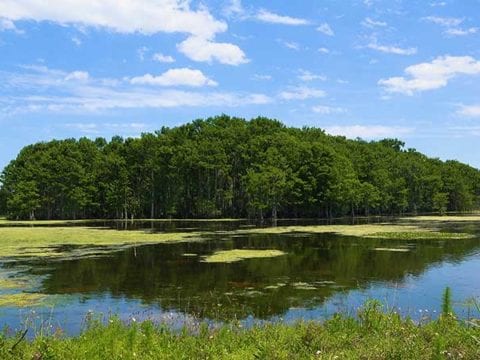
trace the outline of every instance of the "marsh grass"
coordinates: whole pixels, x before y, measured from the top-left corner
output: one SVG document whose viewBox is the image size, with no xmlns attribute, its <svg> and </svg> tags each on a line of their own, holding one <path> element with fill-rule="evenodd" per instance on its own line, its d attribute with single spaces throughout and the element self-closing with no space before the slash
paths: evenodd
<svg viewBox="0 0 480 360">
<path fill-rule="evenodd" d="M 355 317 L 336 315 L 324 322 L 298 322 L 292 325 L 281 323 L 262 323 L 245 329 L 238 323 L 215 326 L 205 323 L 193 328 L 186 326 L 178 332 L 163 324 L 155 324 L 148 321 L 140 323 L 135 321 L 123 322 L 115 317 L 106 322 L 90 321 L 79 336 L 66 338 L 60 331 L 42 334 L 30 341 L 26 340 L 20 341 L 22 333 L 12 336 L 0 336 L 0 358 L 5 360 L 20 359 L 294 359 L 478 359 L 480 355 L 480 328 L 461 322 L 441 318 L 419 324 L 407 318 L 403 318 L 393 312 L 384 312 L 382 307 L 377 301 L 369 301 L 360 309 Z"/>
<path fill-rule="evenodd" d="M 240 261 L 247 259 L 276 257 L 281 256 L 286 254 L 285 252 L 278 250 L 266 250 L 244 249 L 234 249 L 232 250 L 227 250 L 214 252 L 213 254 L 203 257 L 202 262 L 211 263 L 228 263 Z"/>
</svg>

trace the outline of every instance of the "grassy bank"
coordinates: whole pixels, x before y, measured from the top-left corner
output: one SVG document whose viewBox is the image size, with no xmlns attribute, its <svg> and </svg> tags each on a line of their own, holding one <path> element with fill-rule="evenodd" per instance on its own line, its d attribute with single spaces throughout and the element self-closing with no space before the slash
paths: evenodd
<svg viewBox="0 0 480 360">
<path fill-rule="evenodd" d="M 440 319 L 419 324 L 392 313 L 382 313 L 376 303 L 370 303 L 360 310 L 357 318 L 337 316 L 323 323 L 315 322 L 301 322 L 294 325 L 278 324 L 259 325 L 246 329 L 233 325 L 228 325 L 218 328 L 210 328 L 206 325 L 177 332 L 147 322 L 139 324 L 132 321 L 127 325 L 116 319 L 111 320 L 105 325 L 98 323 L 91 324 L 81 335 L 71 338 L 64 338 L 59 330 L 54 336 L 39 336 L 33 341 L 19 340 L 21 335 L 0 338 L 0 358 L 8 359 L 276 359 L 480 359 L 480 327 L 474 322 L 462 323 L 449 316 Z"/>
</svg>

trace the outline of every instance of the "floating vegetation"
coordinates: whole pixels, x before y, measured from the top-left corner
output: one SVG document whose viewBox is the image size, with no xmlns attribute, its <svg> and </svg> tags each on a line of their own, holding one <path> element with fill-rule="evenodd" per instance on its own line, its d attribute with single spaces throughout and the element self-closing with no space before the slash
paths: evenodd
<svg viewBox="0 0 480 360">
<path fill-rule="evenodd" d="M 285 255 L 284 251 L 276 250 L 264 250 L 242 249 L 236 249 L 230 250 L 218 251 L 209 256 L 205 256 L 202 261 L 209 263 L 228 263 L 235 262 L 247 259 L 256 258 L 264 258 L 275 257 Z"/>
<path fill-rule="evenodd" d="M 428 231 L 424 231 L 404 232 L 384 232 L 374 233 L 366 237 L 375 238 L 400 239 L 403 240 L 446 240 L 465 239 L 472 238 L 473 235 L 465 233 L 455 233 L 435 231 Z"/>
<path fill-rule="evenodd" d="M 406 248 L 375 248 L 372 250 L 377 251 L 395 252 L 410 252 L 410 249 Z"/>
<path fill-rule="evenodd" d="M 4 294 L 0 295 L 0 307 L 28 307 L 41 305 L 42 301 L 46 299 L 47 295 L 43 294 L 35 293 L 15 293 L 13 294 Z"/>
<path fill-rule="evenodd" d="M 197 241 L 201 238 L 199 233 L 188 233 L 184 232 L 174 233 L 154 233 L 143 231 L 121 231 L 105 228 L 77 227 L 0 227 L 0 257 L 63 257 L 69 255 L 75 250 L 74 255 L 78 257 L 90 255 L 97 255 L 102 252 L 101 247 L 109 247 L 106 251 L 114 251 L 116 247 L 128 247 L 146 244 L 193 241 Z M 68 245 L 78 248 L 62 253 L 59 249 Z M 91 252 L 94 247 L 94 254 Z"/>
<path fill-rule="evenodd" d="M 465 239 L 474 237 L 474 235 L 465 233 L 442 232 L 437 228 L 427 228 L 414 225 L 400 224 L 382 223 L 380 224 L 344 225 L 326 225 L 304 226 L 291 226 L 253 229 L 249 230 L 247 229 L 237 230 L 236 233 L 284 234 L 291 235 L 295 233 L 309 233 L 313 234 L 322 233 L 331 233 L 339 235 L 372 238 L 401 239 L 414 240 L 437 239 Z"/>
<path fill-rule="evenodd" d="M 399 219 L 401 220 L 412 221 L 419 221 L 419 222 L 423 221 L 427 222 L 431 221 L 450 222 L 480 222 L 480 215 L 448 215 L 444 216 L 424 216 L 406 217 Z"/>
<path fill-rule="evenodd" d="M 0 290 L 7 289 L 21 289 L 26 287 L 28 283 L 25 279 L 18 279 L 0 278 Z"/>
<path fill-rule="evenodd" d="M 267 286 L 263 289 L 269 290 L 273 290 L 278 289 L 287 285 L 284 283 L 278 283 L 276 284 Z"/>
<path fill-rule="evenodd" d="M 295 289 L 300 290 L 317 290 L 317 288 L 311 284 L 304 282 L 296 282 L 291 284 Z"/>
</svg>

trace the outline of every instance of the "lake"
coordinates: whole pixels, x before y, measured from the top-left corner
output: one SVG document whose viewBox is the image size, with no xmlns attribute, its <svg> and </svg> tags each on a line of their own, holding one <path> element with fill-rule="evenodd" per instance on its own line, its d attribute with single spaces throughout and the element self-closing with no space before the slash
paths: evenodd
<svg viewBox="0 0 480 360">
<path fill-rule="evenodd" d="M 217 222 L 196 221 L 148 222 L 137 221 L 132 223 L 112 222 L 90 223 L 91 226 L 106 226 L 122 229 L 147 229 L 160 232 L 201 231 L 205 233 L 200 241 L 147 245 L 118 249 L 114 251 L 73 258 L 10 259 L 0 262 L 2 271 L 13 278 L 28 278 L 30 286 L 26 291 L 45 295 L 46 299 L 41 305 L 30 307 L 5 306 L 0 308 L 0 322 L 14 331 L 28 325 L 37 330 L 41 328 L 49 331 L 59 328 L 69 334 L 76 334 L 85 324 L 85 319 L 90 317 L 105 318 L 113 313 L 130 322 L 149 319 L 176 327 L 186 324 L 193 327 L 205 320 L 213 324 L 226 321 L 240 321 L 247 325 L 262 321 L 295 321 L 301 319 L 324 319 L 337 312 L 355 315 L 359 306 L 369 299 L 378 299 L 387 307 L 419 321 L 436 317 L 440 308 L 442 292 L 448 285 L 452 290 L 455 310 L 461 318 L 475 315 L 476 308 L 468 304 L 469 299 L 480 299 L 480 226 L 476 222 L 448 224 L 450 229 L 476 234 L 473 238 L 450 240 L 394 240 L 365 238 L 324 233 L 303 233 L 275 234 L 230 232 L 236 229 L 252 229 L 256 225 L 243 221 Z M 269 258 L 248 259 L 230 263 L 204 263 L 205 257 L 216 251 L 231 249 L 278 249 L 285 255 Z M 283 222 L 279 225 L 323 223 L 321 221 Z"/>
</svg>

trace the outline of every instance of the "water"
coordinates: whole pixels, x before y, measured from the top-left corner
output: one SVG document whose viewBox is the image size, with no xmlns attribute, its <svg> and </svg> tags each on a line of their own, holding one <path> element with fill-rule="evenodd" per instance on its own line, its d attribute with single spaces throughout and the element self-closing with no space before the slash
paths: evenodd
<svg viewBox="0 0 480 360">
<path fill-rule="evenodd" d="M 473 308 L 461 304 L 470 298 L 480 299 L 480 237 L 461 240 L 432 240 L 412 241 L 358 238 L 326 234 L 306 234 L 280 235 L 251 234 L 245 235 L 212 235 L 202 242 L 150 245 L 125 249 L 102 256 L 75 259 L 18 261 L 3 264 L 3 271 L 16 271 L 37 280 L 34 292 L 51 295 L 48 305 L 30 309 L 0 308 L 0 322 L 13 330 L 21 328 L 27 324 L 38 329 L 46 324 L 61 328 L 69 334 L 75 334 L 81 329 L 87 316 L 118 314 L 122 319 L 139 320 L 148 319 L 176 326 L 195 323 L 204 320 L 215 322 L 238 320 L 248 324 L 258 321 L 294 321 L 300 319 L 323 319 L 337 312 L 353 314 L 367 299 L 379 299 L 383 304 L 415 319 L 435 318 L 440 308 L 442 290 L 449 285 L 452 289 L 457 313 L 462 317 L 472 316 Z M 200 261 L 215 250 L 242 249 L 280 249 L 287 255 L 274 258 L 252 259 L 234 263 L 207 263 Z M 134 228 L 153 227 L 158 231 L 213 230 L 230 229 L 249 225 L 244 222 L 209 223 L 205 222 L 151 223 L 137 222 Z M 403 252 L 379 251 L 374 249 L 406 247 L 409 251 Z M 469 223 L 467 231 L 478 233 L 477 225 Z"/>
</svg>

